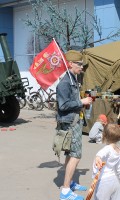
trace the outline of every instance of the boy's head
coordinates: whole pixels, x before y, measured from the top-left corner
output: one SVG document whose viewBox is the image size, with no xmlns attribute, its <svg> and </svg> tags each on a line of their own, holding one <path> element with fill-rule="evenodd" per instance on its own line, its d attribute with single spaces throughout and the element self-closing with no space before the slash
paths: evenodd
<svg viewBox="0 0 120 200">
<path fill-rule="evenodd" d="M 107 115 L 101 114 L 98 116 L 98 120 L 96 121 L 99 121 L 106 125 L 108 122 L 108 120 L 106 116 Z"/>
<path fill-rule="evenodd" d="M 103 142 L 108 143 L 106 144 L 116 143 L 120 141 L 120 129 L 119 125 L 115 124 L 112 124 L 111 123 L 107 124 L 104 128 L 103 135 Z"/>
<path fill-rule="evenodd" d="M 81 73 L 83 70 L 83 58 L 82 54 L 78 51 L 74 50 L 70 50 L 65 53 L 65 57 L 68 62 L 68 66 L 71 72 L 76 75 Z"/>
</svg>

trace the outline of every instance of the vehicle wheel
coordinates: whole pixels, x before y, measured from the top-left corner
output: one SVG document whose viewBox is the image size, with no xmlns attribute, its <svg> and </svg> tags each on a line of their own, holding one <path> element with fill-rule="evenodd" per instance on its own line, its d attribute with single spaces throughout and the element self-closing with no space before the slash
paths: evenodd
<svg viewBox="0 0 120 200">
<path fill-rule="evenodd" d="M 56 98 L 56 93 L 55 92 L 51 94 L 48 99 L 48 108 L 52 110 L 56 110 L 56 105 L 57 107 L 56 103 L 57 105 Z"/>
<path fill-rule="evenodd" d="M 10 123 L 15 121 L 18 117 L 20 112 L 20 106 L 18 101 L 15 96 L 9 96 L 11 97 L 6 97 L 6 102 L 5 104 L 1 104 L 0 107 L 0 122 L 6 123 Z"/>
<path fill-rule="evenodd" d="M 29 101 L 33 103 L 32 104 L 35 110 L 40 111 L 44 108 L 44 106 L 41 96 L 36 93 L 32 93 L 30 96 L 30 97 Z"/>
</svg>

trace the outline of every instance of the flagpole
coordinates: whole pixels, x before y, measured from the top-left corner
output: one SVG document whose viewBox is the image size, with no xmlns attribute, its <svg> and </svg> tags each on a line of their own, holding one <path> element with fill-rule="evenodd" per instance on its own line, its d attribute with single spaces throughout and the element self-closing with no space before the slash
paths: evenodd
<svg viewBox="0 0 120 200">
<path fill-rule="evenodd" d="M 54 41 L 57 47 L 62 58 L 67 70 L 69 76 L 72 84 L 73 86 L 73 83 L 69 70 L 67 66 L 67 64 L 64 57 L 61 52 L 59 47 L 55 39 L 53 38 Z"/>
</svg>

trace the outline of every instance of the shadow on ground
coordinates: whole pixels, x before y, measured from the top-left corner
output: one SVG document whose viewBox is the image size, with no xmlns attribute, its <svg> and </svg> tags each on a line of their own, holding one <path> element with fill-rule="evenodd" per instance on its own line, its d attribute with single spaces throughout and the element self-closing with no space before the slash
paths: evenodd
<svg viewBox="0 0 120 200">
<path fill-rule="evenodd" d="M 37 167 L 40 168 L 59 168 L 57 171 L 57 177 L 54 178 L 53 181 L 57 186 L 57 187 L 61 187 L 63 184 L 64 177 L 65 171 L 64 165 L 56 161 L 53 161 L 49 162 L 42 163 Z M 76 181 L 78 184 L 79 182 L 79 177 L 82 175 L 86 175 L 86 173 L 90 170 L 88 169 L 76 169 L 76 171 L 73 178 L 75 182 Z"/>
<path fill-rule="evenodd" d="M 48 114 L 41 113 L 43 114 L 39 114 L 38 116 L 33 117 L 34 119 L 37 118 L 55 118 L 55 113 L 49 113 L 51 114 L 47 113 Z"/>
<path fill-rule="evenodd" d="M 64 166 L 61 167 L 61 168 L 57 170 L 57 177 L 53 179 L 55 180 L 53 180 L 54 182 L 57 186 L 58 187 L 60 188 L 63 184 L 64 177 L 65 171 Z M 89 171 L 89 169 L 76 169 L 74 176 L 73 175 L 73 180 L 78 183 L 79 183 L 79 179 L 81 175 L 84 176 L 82 175 L 86 175 L 87 171 Z"/>
<path fill-rule="evenodd" d="M 63 166 L 64 165 L 56 161 L 51 161 L 49 162 L 42 163 L 37 167 L 40 168 L 55 168 Z"/>
<path fill-rule="evenodd" d="M 11 123 L 2 123 L 1 121 L 0 126 L 3 127 L 16 126 L 20 124 L 25 124 L 26 123 L 33 122 L 29 120 L 25 120 L 21 118 L 18 118 L 17 120 Z"/>
</svg>

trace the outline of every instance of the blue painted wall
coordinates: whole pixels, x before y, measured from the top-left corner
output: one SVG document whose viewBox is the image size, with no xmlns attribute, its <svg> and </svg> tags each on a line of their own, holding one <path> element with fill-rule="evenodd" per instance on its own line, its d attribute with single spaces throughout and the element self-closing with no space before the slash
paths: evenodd
<svg viewBox="0 0 120 200">
<path fill-rule="evenodd" d="M 102 38 L 106 38 L 108 35 L 112 35 L 120 29 L 120 1 L 118 0 L 94 0 L 94 9 L 97 16 L 100 20 L 102 29 Z M 105 40 L 100 43 L 96 43 L 95 46 L 102 44 L 109 43 L 109 42 L 113 42 L 115 39 L 120 40 L 120 36 L 119 38 L 117 37 L 118 38 L 108 39 L 110 40 Z M 97 34 L 95 30 L 94 35 L 94 39 L 95 41 L 99 39 L 99 38 Z"/>
<path fill-rule="evenodd" d="M 0 8 L 0 33 L 6 33 L 8 34 L 7 37 L 8 44 L 11 52 L 12 57 L 13 55 L 13 8 L 9 8 L 11 7 L 7 8 Z M 1 51 L 0 49 L 0 53 L 1 55 Z"/>
</svg>

